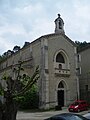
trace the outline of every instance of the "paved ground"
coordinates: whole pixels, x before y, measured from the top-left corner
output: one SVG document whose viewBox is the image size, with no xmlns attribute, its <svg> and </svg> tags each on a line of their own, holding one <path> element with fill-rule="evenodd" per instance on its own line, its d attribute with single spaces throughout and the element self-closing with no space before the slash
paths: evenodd
<svg viewBox="0 0 90 120">
<path fill-rule="evenodd" d="M 62 109 L 64 110 L 54 111 L 40 112 L 36 112 L 32 113 L 28 112 L 23 112 L 19 111 L 17 115 L 17 120 L 44 120 L 44 119 L 53 115 L 54 115 L 62 113 L 68 112 L 67 108 Z M 78 113 L 79 114 L 84 114 L 88 112 L 89 111 L 85 111 Z"/>
</svg>

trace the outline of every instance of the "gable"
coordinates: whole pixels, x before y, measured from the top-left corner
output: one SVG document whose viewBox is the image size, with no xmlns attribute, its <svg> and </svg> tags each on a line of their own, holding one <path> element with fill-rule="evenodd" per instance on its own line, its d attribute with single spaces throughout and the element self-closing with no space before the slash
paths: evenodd
<svg viewBox="0 0 90 120">
<path fill-rule="evenodd" d="M 68 37 L 64 34 L 58 33 L 52 33 L 54 34 L 50 34 L 39 37 L 41 38 L 45 38 L 49 39 L 59 37 L 61 36 L 62 37 L 68 42 L 70 42 L 68 43 L 75 47 L 77 47 L 77 45 Z"/>
</svg>

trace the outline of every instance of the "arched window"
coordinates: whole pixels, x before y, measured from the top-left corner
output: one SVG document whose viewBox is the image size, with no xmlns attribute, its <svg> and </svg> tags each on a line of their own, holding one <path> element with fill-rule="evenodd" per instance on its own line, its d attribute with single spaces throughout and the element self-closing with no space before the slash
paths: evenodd
<svg viewBox="0 0 90 120">
<path fill-rule="evenodd" d="M 64 88 L 64 86 L 62 82 L 60 82 L 58 86 L 58 88 Z"/>
<path fill-rule="evenodd" d="M 56 62 L 62 63 L 66 63 L 65 62 L 63 55 L 60 53 L 58 53 L 56 57 Z"/>
<path fill-rule="evenodd" d="M 62 24 L 60 20 L 59 21 L 59 29 L 62 29 Z"/>
</svg>

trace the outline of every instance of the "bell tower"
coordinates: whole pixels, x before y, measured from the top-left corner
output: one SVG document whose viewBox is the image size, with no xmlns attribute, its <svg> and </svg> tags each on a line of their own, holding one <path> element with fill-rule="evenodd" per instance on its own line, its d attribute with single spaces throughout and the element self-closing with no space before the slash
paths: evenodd
<svg viewBox="0 0 90 120">
<path fill-rule="evenodd" d="M 58 14 L 58 18 L 56 19 L 55 20 L 55 33 L 61 33 L 65 34 L 64 29 L 64 22 L 62 18 L 61 19 L 60 14 Z"/>
</svg>

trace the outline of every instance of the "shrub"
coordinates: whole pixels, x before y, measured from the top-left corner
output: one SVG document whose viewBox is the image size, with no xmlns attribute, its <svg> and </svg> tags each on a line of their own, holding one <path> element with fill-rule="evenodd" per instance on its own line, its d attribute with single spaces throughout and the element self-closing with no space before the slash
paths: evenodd
<svg viewBox="0 0 90 120">
<path fill-rule="evenodd" d="M 32 89 L 24 94 L 24 96 L 18 98 L 19 104 L 20 104 L 19 108 L 22 109 L 34 109 L 38 108 L 39 99 L 36 85 L 33 85 Z"/>
</svg>

